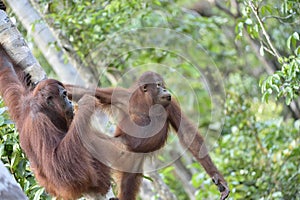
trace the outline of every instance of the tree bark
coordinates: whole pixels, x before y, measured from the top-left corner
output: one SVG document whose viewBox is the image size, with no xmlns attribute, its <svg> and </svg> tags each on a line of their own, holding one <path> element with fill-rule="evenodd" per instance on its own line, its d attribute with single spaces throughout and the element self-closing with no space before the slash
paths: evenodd
<svg viewBox="0 0 300 200">
<path fill-rule="evenodd" d="M 62 51 L 58 51 L 55 47 L 50 45 L 54 43 L 56 40 L 49 29 L 46 24 L 39 21 L 42 19 L 36 11 L 31 5 L 29 1 L 25 0 L 8 0 L 7 3 L 20 20 L 23 25 L 28 31 L 32 36 L 36 44 L 50 64 L 53 68 L 53 69 L 62 81 L 67 83 L 81 85 L 85 85 L 85 83 L 80 75 L 74 67 L 68 62 L 64 64 L 64 55 Z M 32 25 L 35 24 L 33 31 L 32 29 Z"/>
<path fill-rule="evenodd" d="M 153 171 L 155 172 L 150 173 L 150 177 L 154 180 L 153 183 L 154 187 L 159 195 L 160 199 L 163 200 L 177 200 L 177 197 L 171 192 L 169 188 L 164 182 L 160 176 L 157 171 Z"/>
<path fill-rule="evenodd" d="M 182 183 L 182 185 L 190 200 L 195 200 L 195 196 L 196 190 L 192 185 L 190 182 L 190 181 L 192 178 L 192 173 L 186 168 L 184 164 L 181 160 L 180 157 L 180 153 L 179 155 L 178 151 L 172 150 L 170 151 L 170 155 L 174 160 L 175 158 L 174 164 L 176 176 Z"/>
<path fill-rule="evenodd" d="M 8 171 L 1 161 L 0 162 L 0 199 L 11 200 L 16 200 L 16 199 L 20 200 L 24 200 L 28 199 L 23 192 L 20 187 L 9 172 Z"/>
<path fill-rule="evenodd" d="M 33 82 L 37 82 L 43 79 L 47 78 L 46 74 L 40 65 L 34 57 L 31 52 L 24 39 L 16 27 L 11 21 L 4 10 L 0 10 L 0 39 L 1 37 L 0 43 L 3 48 L 13 61 L 13 62 L 21 67 L 21 68 L 32 76 L 31 78 Z"/>
<path fill-rule="evenodd" d="M 18 30 L 12 23 L 4 10 L 0 10 L 0 43 L 1 45 L 14 62 L 16 64 L 31 75 L 31 79 L 37 81 L 47 78 L 46 74 L 32 54 L 28 46 Z M 48 58 L 53 58 L 53 62 L 59 65 L 55 66 L 58 73 L 65 82 L 74 83 L 82 85 L 85 83 L 78 74 L 76 70 L 70 64 L 65 67 L 64 68 L 63 63 L 62 54 L 59 58 L 55 53 L 56 49 L 50 47 L 48 52 L 47 47 L 47 41 L 54 41 L 51 35 L 45 35 L 49 32 L 45 32 L 44 25 L 40 24 L 35 30 L 34 34 L 36 41 L 39 41 L 38 46 L 49 54 Z M 22 200 L 27 198 L 22 192 L 22 191 L 15 182 L 15 181 L 1 162 L 0 163 L 0 199 L 13 200 L 18 199 Z M 21 8 L 20 10 L 24 11 L 20 17 L 24 15 L 29 15 L 24 17 L 28 19 L 23 22 L 27 29 L 29 29 L 30 25 L 37 19 L 34 10 L 23 0 L 17 0 L 20 4 L 17 6 L 17 2 L 13 0 L 10 0 L 10 3 L 15 4 L 14 6 Z M 94 199 L 98 199 L 99 195 L 97 194 L 90 194 L 89 196 Z M 104 199 L 109 199 L 111 196 L 110 192 Z M 2 1 L 0 0 L 0 4 Z"/>
<path fill-rule="evenodd" d="M 47 25 L 47 26 L 53 35 L 58 45 L 63 52 L 68 58 L 68 59 L 81 76 L 85 83 L 90 84 L 97 84 L 98 81 L 96 72 L 93 71 L 90 65 L 86 66 L 73 48 L 71 43 L 68 38 L 64 37 L 61 30 L 60 30 L 53 28 L 53 22 L 46 17 L 45 16 L 41 10 L 42 9 L 38 4 L 39 0 L 30 0 L 30 2 L 34 8 Z"/>
<path fill-rule="evenodd" d="M 153 172 L 146 173 L 153 181 L 154 182 L 150 182 L 149 180 L 144 179 L 143 182 L 141 190 L 141 195 L 143 198 L 144 199 L 150 199 L 169 200 L 177 200 L 176 196 L 172 193 L 170 189 L 164 182 L 157 171 L 153 171 Z M 153 166 L 156 164 L 149 160 L 146 160 L 145 165 L 146 166 L 150 166 L 150 168 L 154 169 L 157 168 Z M 157 193 L 158 195 L 159 193 L 158 197 L 159 198 L 155 197 Z"/>
</svg>

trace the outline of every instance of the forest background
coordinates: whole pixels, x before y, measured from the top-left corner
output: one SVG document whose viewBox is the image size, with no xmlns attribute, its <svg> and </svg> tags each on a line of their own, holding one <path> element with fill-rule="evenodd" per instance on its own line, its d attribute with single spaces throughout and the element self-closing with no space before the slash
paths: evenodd
<svg viewBox="0 0 300 200">
<path fill-rule="evenodd" d="M 168 87 L 176 97 L 184 111 L 196 123 L 207 140 L 212 158 L 228 182 L 231 190 L 230 199 L 300 199 L 300 145 L 300 108 L 299 104 L 300 70 L 300 0 L 228 0 L 224 1 L 212 0 L 155 0 L 151 1 L 133 0 L 123 1 L 111 0 L 107 1 L 87 0 L 7 0 L 9 15 L 15 22 L 49 76 L 65 82 L 71 82 L 75 79 L 78 84 L 96 84 L 102 87 L 130 85 L 141 72 L 148 70 L 158 71 L 165 79 Z M 155 199 L 168 199 L 161 190 L 167 191 L 175 199 L 217 199 L 220 193 L 201 167 L 187 152 L 177 159 L 184 151 L 172 134 L 167 145 L 159 159 L 161 163 L 176 160 L 154 173 L 149 173 L 141 192 L 142 200 L 148 195 Z M 18 134 L 8 116 L 1 100 L 0 119 L 0 157 L 30 199 L 47 199 L 51 198 L 37 184 L 29 168 L 29 164 L 18 143 Z M 147 193 L 145 187 L 150 187 L 151 194 Z M 158 187 L 155 182 L 161 183 Z"/>
</svg>

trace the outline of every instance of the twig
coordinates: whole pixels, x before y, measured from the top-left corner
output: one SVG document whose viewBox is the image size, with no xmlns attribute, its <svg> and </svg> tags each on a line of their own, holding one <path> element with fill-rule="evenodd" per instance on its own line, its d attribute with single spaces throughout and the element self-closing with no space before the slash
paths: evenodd
<svg viewBox="0 0 300 200">
<path fill-rule="evenodd" d="M 258 44 L 257 44 L 253 41 L 254 40 L 250 38 L 249 33 L 248 34 L 245 30 L 245 38 L 247 42 L 248 40 L 248 42 L 253 50 L 254 50 L 254 52 L 257 57 L 263 65 L 268 74 L 270 75 L 274 73 L 276 69 L 274 69 L 273 64 L 272 66 L 265 57 L 261 56 L 259 52 L 259 48 Z"/>
<path fill-rule="evenodd" d="M 255 139 L 256 141 L 259 147 L 259 148 L 265 156 L 268 156 L 268 150 L 265 148 L 264 148 L 260 139 L 258 136 L 258 133 L 256 129 L 254 133 Z"/>
<path fill-rule="evenodd" d="M 263 23 L 266 19 L 270 18 L 274 18 L 278 20 L 282 23 L 286 23 L 282 20 L 286 20 L 290 18 L 295 14 L 297 13 L 295 12 L 292 13 L 284 17 L 280 17 L 272 15 L 266 16 L 262 18 Z"/>
<path fill-rule="evenodd" d="M 266 47 L 263 47 L 263 49 L 269 53 L 274 56 L 276 56 L 271 50 Z"/>
<path fill-rule="evenodd" d="M 240 10 L 240 6 L 238 1 L 236 0 L 235 1 L 237 13 L 237 17 L 241 17 L 242 15 Z"/>
<path fill-rule="evenodd" d="M 214 0 L 215 6 L 219 9 L 223 11 L 227 14 L 234 18 L 237 18 L 238 16 L 232 13 L 229 9 L 225 7 L 220 3 L 219 4 L 218 0 Z"/>
<path fill-rule="evenodd" d="M 257 6 L 256 8 L 251 0 L 249 3 L 249 5 L 255 16 L 258 21 L 259 24 L 266 39 L 268 44 L 273 52 L 273 53 L 278 60 L 281 56 L 278 53 L 276 49 L 274 47 L 270 39 L 270 37 L 268 33 L 267 33 L 259 16 L 258 10 Z"/>
</svg>

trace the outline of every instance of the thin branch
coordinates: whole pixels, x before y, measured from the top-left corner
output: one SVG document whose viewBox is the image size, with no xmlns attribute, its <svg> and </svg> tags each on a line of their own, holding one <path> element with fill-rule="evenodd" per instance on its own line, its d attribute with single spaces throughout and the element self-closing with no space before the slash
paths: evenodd
<svg viewBox="0 0 300 200">
<path fill-rule="evenodd" d="M 221 10 L 235 19 L 236 19 L 241 16 L 239 10 L 237 9 L 237 13 L 235 15 L 234 13 L 229 10 L 231 9 L 229 9 L 224 6 L 217 0 L 213 0 L 214 3 L 217 8 Z M 238 8 L 238 4 L 236 4 L 237 6 L 233 6 L 236 8 Z"/>
<path fill-rule="evenodd" d="M 266 31 L 263 25 L 262 21 L 259 16 L 258 10 L 257 6 L 256 8 L 251 0 L 249 3 L 249 5 L 255 16 L 258 21 L 259 24 L 266 39 L 268 44 L 273 52 L 276 58 L 278 59 L 282 56 L 280 56 L 275 48 L 272 43 L 269 35 Z"/>
<path fill-rule="evenodd" d="M 240 8 L 240 5 L 238 1 L 236 0 L 235 0 L 237 15 L 239 17 L 243 16 L 242 15 Z"/>
<path fill-rule="evenodd" d="M 290 18 L 295 14 L 297 13 L 295 12 L 292 13 L 284 17 L 281 17 L 272 15 L 266 16 L 262 18 L 262 22 L 263 22 L 267 19 L 272 18 L 278 19 L 277 20 L 282 23 L 287 23 L 282 20 L 286 20 Z"/>
<path fill-rule="evenodd" d="M 175 168 L 175 174 L 178 178 L 182 184 L 185 191 L 188 195 L 190 200 L 194 200 L 195 198 L 196 188 L 194 188 L 190 182 L 191 178 L 192 180 L 192 175 L 191 173 L 185 166 L 181 159 L 177 159 L 180 158 L 180 153 L 179 155 L 178 151 L 170 150 L 170 154 L 171 158 L 175 160 L 173 164 L 173 165 Z"/>
<path fill-rule="evenodd" d="M 272 51 L 266 47 L 264 45 L 263 49 L 269 53 L 274 56 L 277 56 L 272 52 L 274 51 Z"/>
<path fill-rule="evenodd" d="M 276 69 L 274 69 L 273 65 L 271 65 L 265 57 L 261 56 L 259 52 L 259 48 L 258 44 L 255 43 L 251 38 L 247 32 L 246 30 L 245 32 L 245 39 L 247 40 L 251 47 L 254 51 L 253 51 L 257 57 L 263 65 L 268 74 L 270 75 L 274 73 Z"/>
<path fill-rule="evenodd" d="M 157 171 L 152 171 L 154 172 L 149 172 L 145 174 L 152 178 L 153 180 L 152 184 L 154 189 L 157 193 L 158 193 L 160 198 L 158 199 L 165 200 L 177 200 L 177 197 L 173 194 L 168 186 L 163 180 L 162 178 Z M 145 164 L 151 168 L 156 168 L 155 166 L 155 162 L 153 163 L 152 161 L 148 160 L 147 159 Z"/>
<path fill-rule="evenodd" d="M 258 133 L 256 129 L 254 133 L 254 134 L 256 142 L 257 143 L 259 148 L 265 156 L 268 156 L 268 152 L 269 153 L 267 149 L 263 147 L 262 143 L 258 135 Z"/>
<path fill-rule="evenodd" d="M 292 113 L 293 118 L 295 119 L 299 119 L 300 117 L 300 115 L 299 106 L 295 100 L 294 99 L 288 107 Z"/>
<path fill-rule="evenodd" d="M 238 17 L 232 13 L 229 9 L 225 7 L 219 2 L 217 1 L 219 0 L 214 0 L 215 6 L 219 9 L 223 11 L 227 14 L 234 18 Z"/>
</svg>

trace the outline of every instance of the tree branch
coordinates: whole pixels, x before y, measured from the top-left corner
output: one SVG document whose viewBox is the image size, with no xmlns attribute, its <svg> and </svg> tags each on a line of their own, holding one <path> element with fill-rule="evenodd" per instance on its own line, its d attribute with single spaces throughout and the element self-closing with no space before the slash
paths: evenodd
<svg viewBox="0 0 300 200">
<path fill-rule="evenodd" d="M 24 200 L 28 199 L 23 192 L 20 187 L 13 178 L 11 174 L 9 172 L 5 167 L 1 161 L 0 162 L 0 199 L 13 199 Z"/>
<path fill-rule="evenodd" d="M 176 196 L 170 191 L 170 189 L 164 182 L 160 176 L 157 171 L 152 171 L 154 172 L 147 173 L 153 180 L 153 182 L 151 182 L 155 191 L 159 194 L 160 200 L 177 200 Z M 156 164 L 149 160 L 148 161 L 147 159 L 145 164 L 148 166 L 152 166 L 151 168 L 155 169 L 154 165 Z"/>
<path fill-rule="evenodd" d="M 236 18 L 240 17 L 240 13 L 238 11 L 237 14 L 232 13 L 229 9 L 222 5 L 218 0 L 215 0 L 213 1 L 216 7 L 232 17 L 236 19 Z"/>
<path fill-rule="evenodd" d="M 249 5 L 255 16 L 262 30 L 263 34 L 266 39 L 268 44 L 276 58 L 278 59 L 282 56 L 280 56 L 272 43 L 269 35 L 266 31 L 263 25 L 262 21 L 259 16 L 258 8 L 254 5 L 252 1 L 251 2 L 250 0 Z"/>
<path fill-rule="evenodd" d="M 65 63 L 63 53 L 62 51 L 58 51 L 54 46 L 50 46 L 49 44 L 53 44 L 56 40 L 53 36 L 51 32 L 45 24 L 45 23 L 40 22 L 41 18 L 34 8 L 32 6 L 28 0 L 11 0 L 7 1 L 8 6 L 9 5 L 20 20 L 22 24 L 30 33 L 33 38 L 35 43 L 44 55 L 45 57 L 51 65 L 54 70 L 61 80 L 67 83 L 75 83 L 79 85 L 86 85 L 81 76 L 71 63 Z M 36 29 L 32 30 L 32 24 L 35 24 L 35 28 Z M 30 74 L 32 77 L 33 75 L 31 72 Z"/>
<path fill-rule="evenodd" d="M 52 24 L 48 18 L 41 12 L 40 11 L 40 7 L 36 1 L 34 0 L 30 0 L 31 3 L 42 19 L 46 22 L 48 26 L 47 26 L 53 35 L 59 46 L 62 50 L 68 57 L 70 61 L 74 67 L 78 72 L 87 84 L 88 83 L 93 84 L 97 84 L 98 81 L 94 71 L 93 73 L 91 68 L 85 65 L 78 55 L 74 50 L 69 40 L 62 36 L 61 32 L 55 29 L 50 25 Z"/>
<path fill-rule="evenodd" d="M 7 54 L 10 56 L 14 63 L 31 75 L 31 79 L 39 81 L 42 79 L 47 78 L 45 72 L 38 62 L 34 57 L 31 51 L 26 42 L 16 27 L 11 21 L 7 15 L 3 10 L 0 10 L 0 38 L 1 48 L 3 47 Z M 14 183 L 14 181 L 8 172 L 2 164 L 0 160 L 0 199 L 21 199 L 19 200 L 27 199 L 20 189 L 18 185 Z M 35 14 L 34 8 L 33 10 L 30 5 L 27 1 L 19 0 L 10 0 L 9 3 L 14 6 L 19 7 L 26 11 L 24 14 L 24 18 L 29 17 L 25 15 Z M 36 34 L 45 33 L 42 25 L 35 30 Z M 26 24 L 28 30 L 30 26 L 31 28 L 32 21 L 29 20 L 36 20 L 36 18 L 32 19 L 26 19 L 28 20 Z M 44 49 L 47 49 L 48 46 L 47 39 L 45 43 L 42 39 Z M 91 194 L 99 197 L 101 194 Z M 2 9 L 1 5 L 2 1 L 0 0 L 0 6 Z M 42 37 L 40 34 L 36 37 Z M 74 74 L 72 74 L 72 78 L 74 79 Z M 108 195 L 105 199 L 109 199 Z M 49 54 L 54 53 L 50 51 Z M 71 81 L 67 79 L 66 81 Z"/>
<path fill-rule="evenodd" d="M 37 82 L 46 78 L 47 77 L 45 72 L 38 62 L 34 57 L 30 50 L 30 49 L 22 36 L 15 25 L 12 22 L 7 15 L 5 11 L 0 10 L 0 39 L 1 37 L 0 43 L 3 48 L 11 59 L 15 64 L 20 66 L 25 72 L 30 74 L 32 82 Z M 4 3 L 1 1 L 2 5 Z"/>
<path fill-rule="evenodd" d="M 265 57 L 261 56 L 259 52 L 259 47 L 250 37 L 246 31 L 244 32 L 246 32 L 245 37 L 245 38 L 248 42 L 253 50 L 253 51 L 257 57 L 263 65 L 266 71 L 269 75 L 273 74 L 275 71 L 274 67 L 267 61 Z"/>
<path fill-rule="evenodd" d="M 188 195 L 190 200 L 195 200 L 195 196 L 196 190 L 192 185 L 190 182 L 190 181 L 192 178 L 192 174 L 187 169 L 181 160 L 180 157 L 179 153 L 176 151 L 172 150 L 171 149 L 170 154 L 173 159 L 175 159 L 174 164 L 176 176 L 179 178 L 182 183 L 184 189 Z"/>
</svg>

